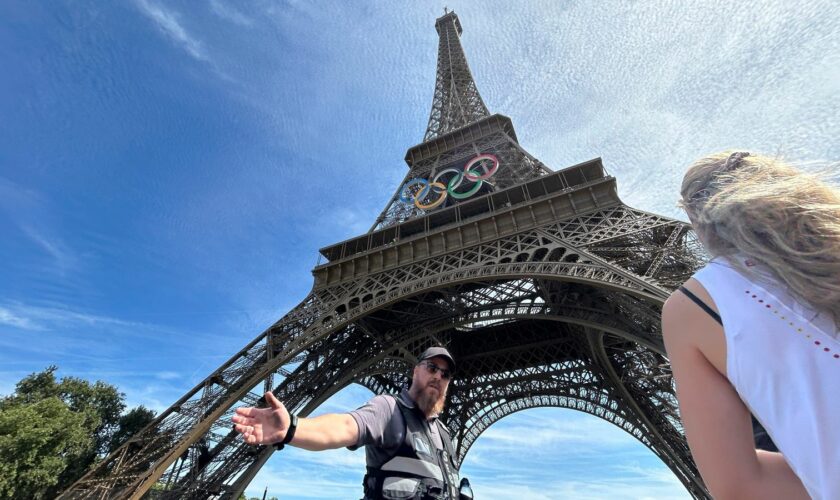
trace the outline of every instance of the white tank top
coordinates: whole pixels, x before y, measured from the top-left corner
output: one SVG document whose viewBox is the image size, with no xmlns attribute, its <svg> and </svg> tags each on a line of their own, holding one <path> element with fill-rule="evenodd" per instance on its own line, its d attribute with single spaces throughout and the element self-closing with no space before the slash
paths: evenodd
<svg viewBox="0 0 840 500">
<path fill-rule="evenodd" d="M 726 259 L 716 258 L 693 276 L 710 294 L 720 314 L 725 334 L 727 355 L 726 363 L 727 377 L 751 412 L 760 421 L 813 499 L 840 499 L 840 345 L 833 319 L 828 314 L 819 314 L 787 293 L 769 273 L 745 258 L 741 261 L 758 272 L 759 278 L 751 279 L 737 270 Z"/>
</svg>

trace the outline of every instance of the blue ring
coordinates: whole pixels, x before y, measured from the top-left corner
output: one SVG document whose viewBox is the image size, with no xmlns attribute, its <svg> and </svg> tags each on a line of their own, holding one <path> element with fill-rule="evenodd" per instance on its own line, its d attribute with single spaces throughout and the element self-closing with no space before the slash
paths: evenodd
<svg viewBox="0 0 840 500">
<path fill-rule="evenodd" d="M 407 203 L 412 203 L 415 198 L 419 199 L 423 199 L 426 195 L 429 188 L 429 181 L 425 179 L 419 178 L 415 178 L 406 182 L 400 192 L 399 197 L 400 201 Z M 407 198 L 405 195 L 409 188 L 418 184 L 422 184 L 423 188 L 411 199 Z"/>
</svg>

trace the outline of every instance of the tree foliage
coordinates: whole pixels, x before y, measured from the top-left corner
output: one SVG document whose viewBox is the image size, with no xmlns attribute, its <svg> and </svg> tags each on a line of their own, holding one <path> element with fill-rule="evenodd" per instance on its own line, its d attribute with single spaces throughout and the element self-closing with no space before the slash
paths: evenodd
<svg viewBox="0 0 840 500">
<path fill-rule="evenodd" d="M 0 498 L 51 498 L 81 477 L 92 465 L 148 424 L 154 417 L 154 412 L 141 406 L 123 414 L 125 395 L 109 384 L 99 381 L 93 383 L 76 377 L 64 377 L 60 381 L 55 378 L 56 366 L 51 366 L 41 372 L 33 373 L 17 383 L 15 393 L 0 400 Z"/>
<path fill-rule="evenodd" d="M 120 417 L 117 423 L 116 430 L 111 434 L 108 446 L 108 453 L 112 452 L 118 448 L 130 438 L 148 425 L 155 418 L 155 412 L 141 405 L 132 409 L 128 412 Z"/>
<path fill-rule="evenodd" d="M 87 453 L 93 444 L 90 425 L 91 415 L 70 410 L 66 404 L 56 397 L 49 397 L 39 401 L 7 407 L 0 410 L 0 498 L 51 498 L 71 459 Z"/>
</svg>

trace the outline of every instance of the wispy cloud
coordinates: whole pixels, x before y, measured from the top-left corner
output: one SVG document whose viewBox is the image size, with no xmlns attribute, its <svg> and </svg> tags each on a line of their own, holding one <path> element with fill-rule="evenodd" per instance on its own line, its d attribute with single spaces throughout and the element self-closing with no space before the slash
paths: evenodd
<svg viewBox="0 0 840 500">
<path fill-rule="evenodd" d="M 18 303 L 8 303 L 0 307 L 0 324 L 4 324 L 27 330 L 48 330 L 58 327 L 62 327 L 70 325 L 139 327 L 150 326 L 107 316 L 93 314 L 72 310 L 68 308 L 34 306 Z"/>
<path fill-rule="evenodd" d="M 217 15 L 222 18 L 241 26 L 251 26 L 254 20 L 246 16 L 231 6 L 225 4 L 223 0 L 210 0 L 211 10 Z"/>
<path fill-rule="evenodd" d="M 145 379 L 142 377 L 125 378 L 120 388 L 125 390 L 127 395 L 126 402 L 128 407 L 143 406 L 154 411 L 158 414 L 169 408 L 173 401 L 184 392 L 187 388 L 181 388 L 163 387 L 159 384 L 149 384 L 135 383 Z"/>
<path fill-rule="evenodd" d="M 191 56 L 196 59 L 201 61 L 210 62 L 211 60 L 205 51 L 201 42 L 189 33 L 180 23 L 178 14 L 174 11 L 168 10 L 147 0 L 136 0 L 136 3 L 143 13 L 152 20 L 161 31 Z"/>
<path fill-rule="evenodd" d="M 53 258 L 59 272 L 63 274 L 68 270 L 75 266 L 76 260 L 75 256 L 65 243 L 64 241 L 54 235 L 48 236 L 43 232 L 25 224 L 21 224 L 20 228 L 24 233 L 44 251 Z"/>
<path fill-rule="evenodd" d="M 162 380 L 172 380 L 181 378 L 182 374 L 172 371 L 163 371 L 155 373 L 155 378 Z"/>
<path fill-rule="evenodd" d="M 53 262 L 48 267 L 62 276 L 77 267 L 79 263 L 75 253 L 59 234 L 50 201 L 40 193 L 25 187 L 4 177 L 0 177 L 0 211 L 5 212 L 22 233 L 42 251 L 51 257 Z"/>
<path fill-rule="evenodd" d="M 476 493 L 483 498 L 556 498 L 601 499 L 688 498 L 687 494 L 675 476 L 641 443 L 629 437 L 625 431 L 594 416 L 567 410 L 540 408 L 505 417 L 481 435 L 465 459 L 462 473 L 471 479 Z"/>
<path fill-rule="evenodd" d="M 616 428 L 616 432 L 604 432 L 604 426 L 602 422 L 593 418 L 579 419 L 563 421 L 559 426 L 557 421 L 548 423 L 532 418 L 517 426 L 492 427 L 480 436 L 492 447 L 506 447 L 523 445 L 534 446 L 545 446 L 562 445 L 571 446 L 585 442 L 589 448 L 597 447 L 599 448 L 619 445 L 627 442 L 625 435 Z"/>
<path fill-rule="evenodd" d="M 41 330 L 43 328 L 29 318 L 21 316 L 4 307 L 0 307 L 0 324 L 6 325 L 25 330 Z"/>
<path fill-rule="evenodd" d="M 588 480 L 554 480 L 543 478 L 534 478 L 527 484 L 511 484 L 508 478 L 490 478 L 486 481 L 472 482 L 475 494 L 481 498 L 494 499 L 525 498 L 539 500 L 562 498 L 573 498 L 577 500 L 601 500 L 605 499 L 616 500 L 630 499 L 639 500 L 655 499 L 660 500 L 690 498 L 687 492 L 683 494 L 678 493 L 680 487 L 672 484 L 663 484 L 651 483 L 632 478 L 617 481 L 609 478 L 597 478 L 593 476 Z"/>
<path fill-rule="evenodd" d="M 312 466 L 300 461 L 311 455 L 322 455 L 326 457 L 333 457 L 341 453 L 340 449 L 316 453 L 290 448 L 282 453 L 275 454 L 256 476 L 247 490 L 248 496 L 261 496 L 266 486 L 270 496 L 279 496 L 283 498 L 313 498 L 317 499 L 334 498 L 358 498 L 361 493 L 361 481 L 365 465 L 358 465 L 350 471 L 337 470 L 329 465 Z M 357 451 L 356 454 L 364 455 L 364 451 Z"/>
</svg>

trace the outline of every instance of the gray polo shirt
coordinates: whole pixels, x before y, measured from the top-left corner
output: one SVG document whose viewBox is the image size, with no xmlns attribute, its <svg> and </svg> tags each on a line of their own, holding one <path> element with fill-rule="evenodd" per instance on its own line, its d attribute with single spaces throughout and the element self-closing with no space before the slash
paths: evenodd
<svg viewBox="0 0 840 500">
<path fill-rule="evenodd" d="M 405 438 L 405 421 L 393 396 L 377 395 L 361 407 L 349 413 L 357 423 L 359 430 L 359 438 L 357 444 L 348 448 L 353 450 L 365 445 L 367 463 L 368 467 L 379 467 L 394 455 Z M 426 421 L 433 444 L 438 450 L 444 449 L 436 422 L 437 416 Z M 407 390 L 403 389 L 398 397 L 410 408 L 415 408 L 415 403 L 410 397 Z"/>
</svg>

